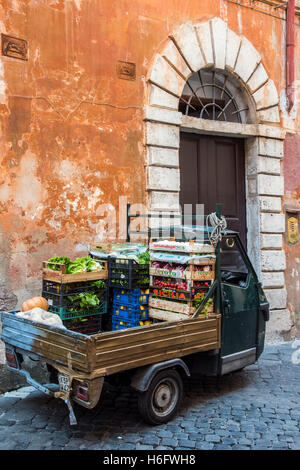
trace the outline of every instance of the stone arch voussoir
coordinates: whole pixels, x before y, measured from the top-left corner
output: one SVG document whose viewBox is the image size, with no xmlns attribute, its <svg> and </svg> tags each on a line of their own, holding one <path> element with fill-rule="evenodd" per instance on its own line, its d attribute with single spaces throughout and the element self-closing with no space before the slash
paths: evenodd
<svg viewBox="0 0 300 470">
<path fill-rule="evenodd" d="M 243 84 L 252 98 L 255 108 L 257 123 L 280 123 L 278 106 L 279 102 L 278 92 L 274 83 L 269 77 L 262 63 L 261 56 L 249 40 L 243 36 L 237 34 L 228 28 L 226 23 L 219 18 L 214 18 L 208 21 L 196 23 L 188 22 L 182 25 L 175 31 L 170 34 L 167 42 L 159 53 L 154 57 L 153 64 L 148 79 L 149 88 L 148 97 L 148 104 L 177 110 L 180 97 L 187 79 L 195 72 L 203 68 L 212 67 L 222 70 L 226 69 L 235 75 Z"/>
</svg>

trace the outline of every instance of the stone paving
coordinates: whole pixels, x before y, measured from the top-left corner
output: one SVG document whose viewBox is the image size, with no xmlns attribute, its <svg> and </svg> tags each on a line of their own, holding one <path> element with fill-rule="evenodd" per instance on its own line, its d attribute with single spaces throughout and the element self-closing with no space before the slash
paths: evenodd
<svg viewBox="0 0 300 470">
<path fill-rule="evenodd" d="M 78 406 L 75 410 L 79 425 L 75 427 L 69 425 L 67 406 L 62 401 L 47 397 L 31 387 L 26 387 L 0 396 L 0 450 L 78 450 L 82 449 L 97 450 L 164 450 L 186 450 L 257 449 L 300 450 L 300 340 L 292 342 L 268 345 L 257 364 L 247 367 L 241 371 L 229 374 L 219 379 L 211 378 L 195 378 L 185 382 L 185 397 L 177 417 L 167 424 L 153 427 L 144 423 L 138 414 L 136 393 L 126 387 L 115 388 L 105 385 L 100 403 L 94 410 L 86 410 Z"/>
</svg>

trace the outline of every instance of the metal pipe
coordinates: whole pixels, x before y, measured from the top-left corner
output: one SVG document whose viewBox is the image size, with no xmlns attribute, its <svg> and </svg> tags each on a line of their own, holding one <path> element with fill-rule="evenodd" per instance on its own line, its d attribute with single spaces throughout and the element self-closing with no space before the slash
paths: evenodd
<svg viewBox="0 0 300 470">
<path fill-rule="evenodd" d="M 289 0 L 287 7 L 286 47 L 286 87 L 287 99 L 288 111 L 290 112 L 294 104 L 295 90 L 295 0 Z"/>
</svg>

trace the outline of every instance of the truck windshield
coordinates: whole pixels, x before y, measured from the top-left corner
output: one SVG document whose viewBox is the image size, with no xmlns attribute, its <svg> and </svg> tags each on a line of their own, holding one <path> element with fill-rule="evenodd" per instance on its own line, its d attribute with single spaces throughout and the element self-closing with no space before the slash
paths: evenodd
<svg viewBox="0 0 300 470">
<path fill-rule="evenodd" d="M 227 282 L 238 285 L 244 287 L 246 283 L 248 273 L 248 269 L 240 251 L 238 243 L 236 237 L 230 236 L 232 237 L 224 237 L 221 242 L 221 251 L 220 255 L 221 271 L 221 275 L 222 281 Z"/>
</svg>

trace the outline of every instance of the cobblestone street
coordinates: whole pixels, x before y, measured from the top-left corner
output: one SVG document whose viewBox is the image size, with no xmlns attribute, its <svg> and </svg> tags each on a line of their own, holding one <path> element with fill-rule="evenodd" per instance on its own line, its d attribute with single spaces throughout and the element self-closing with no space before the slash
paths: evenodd
<svg viewBox="0 0 300 470">
<path fill-rule="evenodd" d="M 194 379 L 185 383 L 185 397 L 178 416 L 168 424 L 155 427 L 148 426 L 141 419 L 138 413 L 136 395 L 128 388 L 118 389 L 106 386 L 103 391 L 101 403 L 93 410 L 86 410 L 80 407 L 75 408 L 78 424 L 75 428 L 69 425 L 67 406 L 60 400 L 49 398 L 31 387 L 26 387 L 0 396 L 0 449 L 5 450 L 55 450 L 78 450 L 82 449 L 105 450 L 131 450 L 226 449 L 300 449 L 300 368 L 299 339 L 298 341 L 266 346 L 263 354 L 257 364 L 248 367 L 241 371 L 230 374 L 218 380 L 210 378 Z"/>
</svg>

